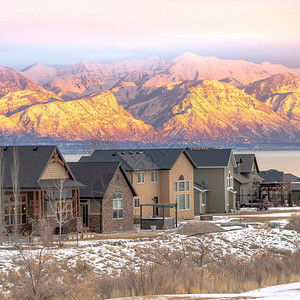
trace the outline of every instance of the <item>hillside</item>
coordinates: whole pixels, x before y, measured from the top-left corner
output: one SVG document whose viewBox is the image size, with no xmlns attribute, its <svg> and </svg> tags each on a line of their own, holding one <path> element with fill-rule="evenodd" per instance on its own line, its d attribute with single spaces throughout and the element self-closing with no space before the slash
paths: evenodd
<svg viewBox="0 0 300 300">
<path fill-rule="evenodd" d="M 155 133 L 152 127 L 141 121 L 135 119 L 118 104 L 114 96 L 109 92 L 103 92 L 103 93 L 91 95 L 90 97 L 71 101 L 63 102 L 56 101 L 43 104 L 38 104 L 25 109 L 8 117 L 0 116 L 0 122 L 4 131 L 19 134 L 28 134 L 40 137 L 52 137 L 60 139 L 73 140 L 78 140 L 101 139 L 116 141 L 135 140 L 151 141 L 155 138 Z"/>
<path fill-rule="evenodd" d="M 280 73 L 263 80 L 255 82 L 247 86 L 244 90 L 246 93 L 271 106 L 275 111 L 281 115 L 287 116 L 291 120 L 296 121 L 300 121 L 300 78 L 292 74 L 288 73 Z"/>
<path fill-rule="evenodd" d="M 205 139 L 228 140 L 275 140 L 279 138 L 283 141 L 297 135 L 297 129 L 290 128 L 286 118 L 275 113 L 271 107 L 248 95 L 242 91 L 228 84 L 215 81 L 206 81 L 206 80 L 191 88 L 188 94 L 182 102 L 172 107 L 172 117 L 160 128 L 163 136 L 174 137 L 188 140 L 201 140 Z"/>
</svg>

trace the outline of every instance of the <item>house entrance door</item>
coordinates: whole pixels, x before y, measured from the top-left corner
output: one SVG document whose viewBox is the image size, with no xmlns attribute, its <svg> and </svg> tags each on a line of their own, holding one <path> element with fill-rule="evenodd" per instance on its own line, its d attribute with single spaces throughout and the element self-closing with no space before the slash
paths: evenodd
<svg viewBox="0 0 300 300">
<path fill-rule="evenodd" d="M 81 203 L 81 215 L 82 219 L 83 227 L 84 230 L 88 229 L 89 224 L 88 223 L 88 204 L 87 202 L 85 203 Z"/>
<path fill-rule="evenodd" d="M 158 212 L 158 207 L 155 207 L 154 210 L 154 217 L 157 217 L 159 215 Z M 154 203 L 158 204 L 158 197 L 154 197 L 153 199 Z"/>
</svg>

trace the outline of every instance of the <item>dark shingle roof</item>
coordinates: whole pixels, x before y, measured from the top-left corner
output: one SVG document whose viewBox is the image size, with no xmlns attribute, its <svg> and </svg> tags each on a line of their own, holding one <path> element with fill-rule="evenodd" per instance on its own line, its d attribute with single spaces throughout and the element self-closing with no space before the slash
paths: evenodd
<svg viewBox="0 0 300 300">
<path fill-rule="evenodd" d="M 259 171 L 259 170 L 255 154 L 234 154 L 235 159 L 237 163 L 240 162 L 240 172 L 243 173 L 250 173 L 252 172 L 252 168 L 253 162 L 256 166 L 257 170 L 258 173 Z"/>
<path fill-rule="evenodd" d="M 19 162 L 19 188 L 27 189 L 32 188 L 40 188 L 38 181 L 43 172 L 46 167 L 49 160 L 51 159 L 54 152 L 57 149 L 56 146 L 16 146 Z M 12 170 L 14 158 L 13 153 L 13 146 L 9 146 L 7 147 L 2 147 L 3 151 L 3 157 L 5 166 L 4 181 L 3 186 L 8 189 L 12 188 Z"/>
<path fill-rule="evenodd" d="M 238 181 L 241 185 L 242 184 L 249 183 L 250 181 L 251 180 L 239 174 L 234 174 L 234 180 Z"/>
<path fill-rule="evenodd" d="M 184 152 L 184 149 L 134 149 L 132 150 L 95 150 L 90 157 L 84 156 L 78 161 L 83 162 L 120 162 L 125 170 L 129 171 L 130 170 L 170 170 L 182 152 Z"/>
<path fill-rule="evenodd" d="M 274 169 L 270 169 L 270 170 L 258 172 L 260 173 L 258 175 L 262 177 L 265 181 L 266 182 L 283 182 L 283 178 L 284 172 L 278 171 Z"/>
<path fill-rule="evenodd" d="M 196 166 L 197 168 L 210 167 L 227 167 L 229 163 L 232 150 L 230 149 L 198 149 L 188 148 L 186 151 Z"/>
<path fill-rule="evenodd" d="M 19 163 L 19 169 L 18 184 L 20 189 L 39 189 L 42 187 L 50 187 L 55 184 L 52 180 L 39 180 L 45 170 L 49 162 L 52 158 L 55 151 L 59 153 L 61 159 L 64 160 L 57 147 L 53 145 L 49 146 L 16 146 L 16 152 L 18 157 Z M 13 189 L 12 176 L 12 171 L 14 160 L 14 146 L 2 146 L 0 149 L 1 152 L 1 148 L 3 152 L 4 170 L 4 178 L 3 187 L 7 189 Z M 76 181 L 70 171 L 70 176 L 71 178 L 66 181 L 69 187 L 81 187 L 82 185 L 80 182 Z"/>
<path fill-rule="evenodd" d="M 85 188 L 80 190 L 80 198 L 103 198 L 116 172 L 119 167 L 135 197 L 136 193 L 134 189 L 130 183 L 124 171 L 119 162 L 70 162 L 69 165 L 73 174 L 79 181 L 85 185 Z"/>
</svg>

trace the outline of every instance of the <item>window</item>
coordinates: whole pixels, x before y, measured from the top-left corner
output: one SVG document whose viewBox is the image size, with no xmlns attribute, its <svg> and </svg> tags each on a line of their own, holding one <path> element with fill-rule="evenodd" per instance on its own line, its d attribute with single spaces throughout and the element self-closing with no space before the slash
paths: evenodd
<svg viewBox="0 0 300 300">
<path fill-rule="evenodd" d="M 186 181 L 186 191 L 190 191 L 190 182 L 188 181 Z"/>
<path fill-rule="evenodd" d="M 4 225 L 11 225 L 15 224 L 15 212 L 14 197 L 10 196 L 5 198 L 4 211 Z M 20 224 L 26 224 L 27 222 L 27 195 L 23 194 L 25 195 L 20 195 L 19 203 L 17 206 L 17 223 Z"/>
<path fill-rule="evenodd" d="M 179 210 L 184 210 L 186 206 L 185 203 L 185 194 L 179 194 Z"/>
<path fill-rule="evenodd" d="M 62 219 L 68 221 L 73 217 L 72 200 L 63 200 L 60 208 L 60 204 L 58 201 L 56 205 L 57 213 L 56 211 L 58 220 L 60 219 L 59 215 L 61 211 L 62 217 Z"/>
<path fill-rule="evenodd" d="M 179 181 L 179 191 L 185 191 L 185 181 Z"/>
<path fill-rule="evenodd" d="M 178 190 L 178 182 L 174 182 L 174 192 L 177 192 Z"/>
<path fill-rule="evenodd" d="M 190 209 L 190 194 L 186 194 L 185 196 L 186 204 L 186 209 Z"/>
<path fill-rule="evenodd" d="M 155 183 L 158 182 L 158 172 L 156 171 L 152 171 L 151 174 L 151 183 Z"/>
<path fill-rule="evenodd" d="M 145 177 L 144 172 L 140 172 L 136 173 L 138 174 L 138 179 L 137 183 L 144 183 L 145 181 Z"/>
<path fill-rule="evenodd" d="M 230 171 L 228 173 L 227 182 L 227 186 L 228 188 L 232 188 L 233 186 L 232 187 L 233 178 Z"/>
<path fill-rule="evenodd" d="M 201 203 L 204 207 L 206 204 L 206 193 L 204 192 L 205 193 L 201 193 L 202 197 L 202 199 Z"/>
<path fill-rule="evenodd" d="M 174 184 L 174 203 L 178 203 L 178 209 L 181 210 L 190 210 L 190 194 L 188 193 L 186 193 L 190 191 L 190 181 L 184 179 L 186 178 L 182 175 L 180 175 L 178 181 L 175 181 Z"/>
<path fill-rule="evenodd" d="M 134 207 L 137 208 L 141 207 L 140 206 L 140 198 L 135 198 L 135 203 Z"/>
<path fill-rule="evenodd" d="M 113 194 L 113 218 L 117 219 L 119 218 L 123 218 L 123 201 L 121 193 L 117 193 Z"/>
<path fill-rule="evenodd" d="M 175 194 L 174 197 L 174 203 L 178 203 L 178 194 Z"/>
</svg>

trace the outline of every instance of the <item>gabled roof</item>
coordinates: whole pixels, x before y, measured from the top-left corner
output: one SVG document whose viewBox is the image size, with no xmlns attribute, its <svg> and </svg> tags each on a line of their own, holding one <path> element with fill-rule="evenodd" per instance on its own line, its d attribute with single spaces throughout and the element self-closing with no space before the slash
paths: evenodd
<svg viewBox="0 0 300 300">
<path fill-rule="evenodd" d="M 240 172 L 243 173 L 251 173 L 253 164 L 255 164 L 258 173 L 259 171 L 259 170 L 255 154 L 234 154 L 234 155 L 236 162 L 236 163 L 240 163 Z"/>
<path fill-rule="evenodd" d="M 202 185 L 198 184 L 195 182 L 194 183 L 194 189 L 200 191 L 201 192 L 205 192 L 210 191 L 208 188 Z"/>
<path fill-rule="evenodd" d="M 39 180 L 52 157 L 56 150 L 60 154 L 59 149 L 55 146 L 16 146 L 17 153 L 19 162 L 19 189 L 40 189 Z M 14 159 L 14 146 L 2 146 L 4 165 L 5 170 L 4 173 L 4 180 L 3 187 L 9 189 L 13 188 L 12 179 L 12 171 Z M 70 172 L 70 176 L 74 179 L 71 173 Z"/>
<path fill-rule="evenodd" d="M 270 169 L 270 170 L 258 172 L 260 173 L 258 175 L 262 177 L 265 181 L 266 182 L 283 182 L 283 180 L 284 172 L 279 171 L 274 169 Z"/>
<path fill-rule="evenodd" d="M 234 180 L 238 181 L 240 184 L 245 184 L 250 182 L 251 180 L 239 174 L 234 174 Z"/>
<path fill-rule="evenodd" d="M 224 168 L 229 166 L 230 160 L 232 156 L 232 150 L 230 149 L 211 149 L 187 148 L 186 151 L 189 156 L 192 160 L 197 168 L 209 168 L 207 167 L 216 168 Z M 233 160 L 233 164 L 235 168 L 235 160 Z"/>
<path fill-rule="evenodd" d="M 186 154 L 185 150 L 181 148 L 182 149 L 142 149 L 120 150 L 95 150 L 91 156 L 83 156 L 78 162 L 120 162 L 126 171 L 151 170 L 170 170 L 179 157 L 182 153 Z M 188 160 L 190 158 L 187 156 Z"/>
<path fill-rule="evenodd" d="M 124 170 L 119 162 L 70 162 L 69 165 L 73 173 L 79 181 L 85 185 L 85 188 L 80 190 L 80 198 L 95 198 L 102 199 L 111 183 L 111 182 L 114 177 L 117 170 L 120 169 L 128 185 L 132 192 L 133 196 L 137 195 L 126 174 Z"/>
</svg>

